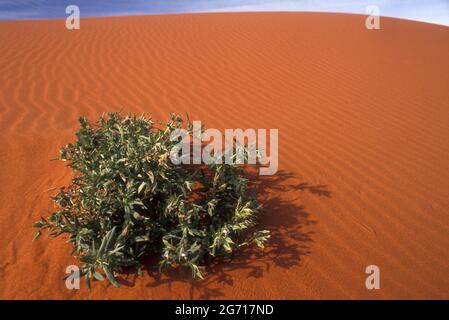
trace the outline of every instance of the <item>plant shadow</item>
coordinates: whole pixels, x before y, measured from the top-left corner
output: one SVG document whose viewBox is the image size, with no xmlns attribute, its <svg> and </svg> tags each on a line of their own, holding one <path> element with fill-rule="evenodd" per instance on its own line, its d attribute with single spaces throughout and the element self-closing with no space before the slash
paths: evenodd
<svg viewBox="0 0 449 320">
<path fill-rule="evenodd" d="M 174 283 L 182 283 L 190 286 L 189 299 L 203 299 L 218 298 L 224 296 L 223 288 L 234 285 L 235 270 L 238 270 L 239 276 L 243 274 L 248 278 L 260 278 L 274 266 L 287 269 L 299 264 L 304 256 L 310 255 L 314 232 L 303 230 L 308 226 L 315 225 L 317 221 L 311 220 L 310 215 L 300 203 L 301 197 L 306 192 L 316 196 L 330 198 L 331 194 L 326 185 L 311 185 L 306 182 L 298 183 L 295 174 L 279 170 L 274 176 L 259 176 L 257 172 L 247 172 L 251 185 L 255 187 L 258 199 L 263 206 L 263 211 L 259 219 L 258 229 L 268 229 L 271 233 L 271 237 L 265 249 L 262 250 L 256 247 L 249 247 L 237 252 L 233 256 L 215 261 L 206 267 L 205 280 L 194 280 L 189 269 L 181 268 L 165 271 L 162 275 L 156 266 L 158 261 L 156 257 L 149 257 L 145 262 L 146 268 L 150 281 L 146 286 L 152 288 L 167 286 L 170 291 Z M 133 286 L 136 280 L 135 275 L 131 280 L 119 279 L 120 283 L 126 286 Z"/>
</svg>

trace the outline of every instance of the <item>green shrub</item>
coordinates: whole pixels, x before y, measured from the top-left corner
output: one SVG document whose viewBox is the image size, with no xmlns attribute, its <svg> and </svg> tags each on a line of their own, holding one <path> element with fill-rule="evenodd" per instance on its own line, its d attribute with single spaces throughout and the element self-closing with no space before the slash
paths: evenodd
<svg viewBox="0 0 449 320">
<path fill-rule="evenodd" d="M 160 268 L 183 266 L 190 268 L 194 277 L 202 278 L 205 264 L 216 256 L 227 255 L 239 248 L 253 243 L 262 248 L 270 236 L 267 230 L 255 230 L 257 215 L 262 208 L 248 188 L 248 181 L 243 175 L 243 167 L 233 164 L 192 165 L 174 165 L 170 159 L 170 151 L 177 142 L 169 140 L 171 132 L 186 125 L 192 134 L 192 126 L 189 120 L 185 125 L 181 117 L 172 115 L 167 124 L 157 124 L 149 118 L 132 116 L 124 117 L 117 113 L 104 114 L 94 125 L 84 118 L 80 118 L 80 126 L 75 143 L 66 145 L 60 152 L 60 160 L 68 162 L 74 173 L 71 184 L 62 188 L 53 199 L 59 209 L 33 225 L 38 229 L 35 235 L 36 240 L 46 228 L 52 236 L 68 234 L 68 240 L 73 246 L 72 254 L 77 256 L 82 263 L 80 275 L 85 276 L 89 288 L 92 277 L 103 281 L 104 275 L 116 286 L 120 286 L 114 275 L 122 271 L 124 267 L 132 267 L 141 274 L 144 256 L 157 254 L 160 258 L 159 264 Z"/>
</svg>

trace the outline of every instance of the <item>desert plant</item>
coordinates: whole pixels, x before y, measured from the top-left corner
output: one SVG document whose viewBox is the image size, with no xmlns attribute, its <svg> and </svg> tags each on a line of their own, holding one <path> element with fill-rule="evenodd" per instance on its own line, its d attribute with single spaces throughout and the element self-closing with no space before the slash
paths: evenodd
<svg viewBox="0 0 449 320">
<path fill-rule="evenodd" d="M 191 165 L 174 165 L 170 159 L 170 152 L 177 142 L 169 140 L 171 132 L 184 126 L 192 133 L 192 124 L 173 114 L 166 124 L 156 123 L 149 117 L 123 116 L 117 113 L 107 113 L 96 122 L 91 124 L 86 118 L 80 118 L 80 128 L 76 135 L 76 142 L 67 145 L 60 150 L 60 160 L 68 162 L 74 173 L 73 181 L 67 186 L 62 188 L 53 199 L 59 210 L 33 224 L 38 230 L 35 235 L 36 240 L 45 229 L 53 236 L 68 234 L 68 240 L 73 246 L 72 254 L 76 255 L 82 263 L 81 272 L 90 288 L 92 277 L 101 281 L 106 276 L 114 286 L 120 286 L 114 274 L 123 271 L 123 267 L 133 267 L 141 274 L 142 260 L 146 255 L 155 254 L 160 255 L 159 268 L 182 266 L 190 268 L 194 277 L 202 278 L 205 264 L 217 256 L 230 254 L 238 248 L 252 244 L 262 247 L 269 238 L 269 230 L 254 230 L 261 207 L 248 187 L 248 179 L 244 178 L 242 166 L 234 164 Z"/>
</svg>

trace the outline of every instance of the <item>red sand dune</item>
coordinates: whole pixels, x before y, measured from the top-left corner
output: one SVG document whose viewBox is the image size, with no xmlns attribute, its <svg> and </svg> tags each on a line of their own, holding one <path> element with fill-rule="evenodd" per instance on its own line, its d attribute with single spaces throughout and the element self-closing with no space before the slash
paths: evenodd
<svg viewBox="0 0 449 320">
<path fill-rule="evenodd" d="M 282 298 L 449 298 L 449 27 L 384 18 L 378 31 L 365 29 L 364 16 L 335 14 L 289 13 L 201 14 L 84 19 L 80 31 L 67 31 L 63 20 L 0 22 L 0 133 L 0 298 L 130 298 L 145 299 L 168 298 Z M 67 290 L 62 279 L 66 266 L 78 262 L 69 255 L 70 247 L 63 239 L 43 238 L 33 243 L 32 223 L 53 209 L 49 196 L 70 180 L 71 173 L 63 164 L 50 160 L 58 155 L 59 148 L 73 138 L 79 115 L 95 118 L 104 111 L 116 110 L 137 113 L 145 112 L 158 119 L 166 119 L 169 112 L 187 113 L 213 128 L 279 128 L 279 174 L 263 180 L 260 197 L 267 209 L 262 224 L 273 231 L 273 240 L 262 256 L 246 251 L 229 263 L 216 266 L 204 281 L 191 281 L 189 272 L 174 273 L 169 277 L 148 273 L 143 277 L 121 276 L 122 287 L 118 289 L 107 283 L 95 283 L 93 289 Z M 381 272 L 381 289 L 369 291 L 365 288 L 365 267 L 372 264 L 379 265 Z"/>
</svg>

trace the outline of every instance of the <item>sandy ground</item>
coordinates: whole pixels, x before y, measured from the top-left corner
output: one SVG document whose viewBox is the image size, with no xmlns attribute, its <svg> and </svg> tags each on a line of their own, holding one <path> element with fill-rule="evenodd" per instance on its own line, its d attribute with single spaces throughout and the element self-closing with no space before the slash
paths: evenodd
<svg viewBox="0 0 449 320">
<path fill-rule="evenodd" d="M 76 299 L 95 298 L 135 298 L 139 299 L 218 298 L 296 299 L 301 298 L 449 298 L 449 27 L 392 19 L 381 19 L 381 30 L 371 31 L 365 28 L 363 15 L 292 13 L 258 14 L 204 14 L 87 19 L 81 21 L 81 31 L 67 31 L 63 20 L 0 23 L 0 298 Z M 150 270 L 144 277 L 122 276 L 120 290 L 107 283 L 95 283 L 90 292 L 82 282 L 80 290 L 68 291 L 62 280 L 66 266 L 76 263 L 64 238 L 32 240 L 32 223 L 53 209 L 49 196 L 70 180 L 71 173 L 63 164 L 50 160 L 58 155 L 59 148 L 72 139 L 80 115 L 96 118 L 102 112 L 115 110 L 137 113 L 145 112 L 157 119 L 166 119 L 169 112 L 189 113 L 191 118 L 215 128 L 279 128 L 279 171 L 276 176 L 262 179 L 259 197 L 267 209 L 261 224 L 273 231 L 273 240 L 262 256 L 247 250 L 229 263 L 216 266 L 204 281 L 191 281 L 189 271 L 159 277 Z M 381 272 L 381 289 L 370 291 L 365 288 L 365 267 L 372 264 L 379 265 Z"/>
</svg>

